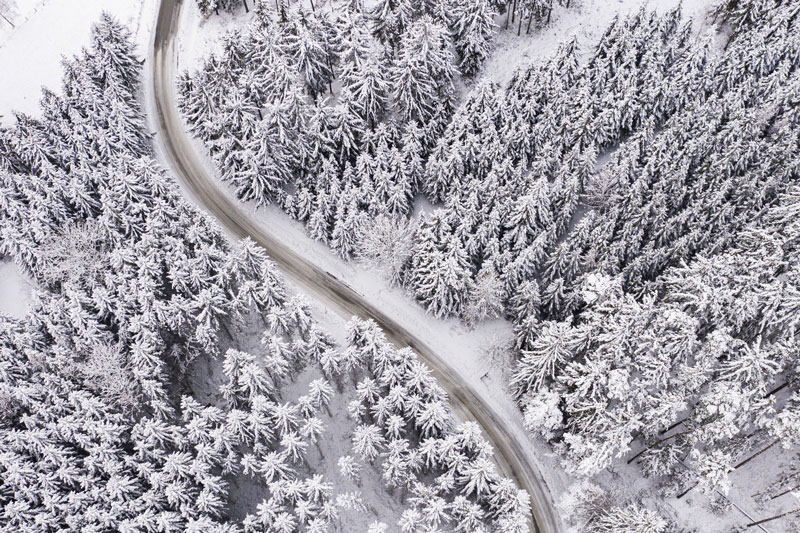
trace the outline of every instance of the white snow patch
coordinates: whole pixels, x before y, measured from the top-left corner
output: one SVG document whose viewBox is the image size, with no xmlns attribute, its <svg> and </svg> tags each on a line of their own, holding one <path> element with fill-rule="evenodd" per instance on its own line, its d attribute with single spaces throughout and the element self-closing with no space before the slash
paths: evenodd
<svg viewBox="0 0 800 533">
<path fill-rule="evenodd" d="M 43 0 L 32 1 L 4 0 L 0 0 L 0 47 L 13 34 L 16 28 L 24 23 L 42 4 Z"/>
<path fill-rule="evenodd" d="M 28 279 L 23 276 L 14 262 L 8 261 L 2 261 L 0 264 L 0 314 L 6 314 L 18 318 L 22 318 L 28 312 L 32 296 L 32 286 Z"/>
</svg>

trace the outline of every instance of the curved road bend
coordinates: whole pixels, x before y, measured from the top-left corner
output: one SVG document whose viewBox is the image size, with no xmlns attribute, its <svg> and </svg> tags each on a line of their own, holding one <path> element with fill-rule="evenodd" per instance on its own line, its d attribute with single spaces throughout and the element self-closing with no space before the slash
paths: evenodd
<svg viewBox="0 0 800 533">
<path fill-rule="evenodd" d="M 153 98 L 156 114 L 155 119 L 167 157 L 177 175 L 198 201 L 225 228 L 237 238 L 249 237 L 263 247 L 287 278 L 346 319 L 354 315 L 373 319 L 385 332 L 389 340 L 399 346 L 409 346 L 418 353 L 450 396 L 453 407 L 462 419 L 475 419 L 494 446 L 496 461 L 501 472 L 515 481 L 530 494 L 534 528 L 541 533 L 558 533 L 560 529 L 543 482 L 537 470 L 527 461 L 520 435 L 507 427 L 507 422 L 476 393 L 472 386 L 465 382 L 453 368 L 424 343 L 382 311 L 365 300 L 345 283 L 296 254 L 275 236 L 251 221 L 247 215 L 225 195 L 195 152 L 178 111 L 175 86 L 176 54 L 176 34 L 183 0 L 161 0 L 154 35 L 151 63 L 153 70 Z"/>
</svg>

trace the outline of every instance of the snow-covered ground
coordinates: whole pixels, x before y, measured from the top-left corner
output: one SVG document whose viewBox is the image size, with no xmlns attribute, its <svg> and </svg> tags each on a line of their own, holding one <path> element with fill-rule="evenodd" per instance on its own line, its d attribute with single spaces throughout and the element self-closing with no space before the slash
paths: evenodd
<svg viewBox="0 0 800 533">
<path fill-rule="evenodd" d="M 60 86 L 62 56 L 68 56 L 78 53 L 88 42 L 90 28 L 104 10 L 114 15 L 134 32 L 136 40 L 143 52 L 154 20 L 157 0 L 0 0 L 0 14 L 8 13 L 14 27 L 0 17 L 0 73 L 0 115 L 4 124 L 10 123 L 12 110 L 33 114 L 37 114 L 42 85 L 57 90 Z"/>
<path fill-rule="evenodd" d="M 36 10 L 42 2 L 33 0 L 26 1 L 14 0 L 0 0 L 0 45 L 6 41 L 14 32 L 16 28 L 24 23 Z"/>
<path fill-rule="evenodd" d="M 220 37 L 230 30 L 243 27 L 247 16 L 242 9 L 234 15 L 222 11 L 220 15 L 207 18 L 202 17 L 195 2 L 189 2 L 182 9 L 182 21 L 190 21 L 191 23 L 182 24 L 178 49 L 178 71 L 187 70 L 191 71 L 200 67 L 209 54 L 221 51 Z"/>
<path fill-rule="evenodd" d="M 29 281 L 22 275 L 14 262 L 8 261 L 0 261 L 0 313 L 4 313 L 16 317 L 23 317 L 27 312 L 30 305 L 32 287 Z"/>
</svg>

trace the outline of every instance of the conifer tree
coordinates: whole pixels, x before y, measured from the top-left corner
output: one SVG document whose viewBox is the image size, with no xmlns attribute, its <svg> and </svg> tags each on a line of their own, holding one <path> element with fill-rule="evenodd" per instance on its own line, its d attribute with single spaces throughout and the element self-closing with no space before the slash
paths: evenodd
<svg viewBox="0 0 800 533">
<path fill-rule="evenodd" d="M 478 0 L 473 2 L 453 4 L 456 13 L 450 13 L 450 26 L 453 37 L 454 45 L 459 57 L 459 68 L 464 75 L 471 76 L 477 72 L 484 60 L 488 57 L 490 50 L 490 42 L 495 29 L 494 18 L 496 13 L 490 0 Z"/>
<path fill-rule="evenodd" d="M 393 97 L 399 113 L 404 120 L 415 120 L 426 122 L 433 116 L 434 102 L 448 106 L 452 105 L 453 93 L 454 59 L 450 50 L 450 39 L 445 29 L 428 17 L 424 17 L 414 23 L 404 35 L 399 45 L 398 58 L 396 63 L 391 69 L 390 77 L 394 88 Z"/>
</svg>

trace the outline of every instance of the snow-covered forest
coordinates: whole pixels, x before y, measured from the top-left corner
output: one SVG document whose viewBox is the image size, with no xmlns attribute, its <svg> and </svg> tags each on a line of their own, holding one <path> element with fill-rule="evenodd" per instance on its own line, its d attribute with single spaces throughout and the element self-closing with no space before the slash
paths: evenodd
<svg viewBox="0 0 800 533">
<path fill-rule="evenodd" d="M 141 105 L 141 65 L 127 30 L 107 14 L 93 27 L 90 46 L 80 55 L 63 61 L 63 83 L 59 93 L 43 90 L 41 119 L 17 113 L 14 127 L 0 129 L 0 255 L 11 258 L 37 286 L 30 311 L 22 318 L 0 316 L 0 531 L 194 531 L 198 532 L 387 531 L 529 531 L 528 495 L 496 471 L 492 449 L 474 423 L 461 423 L 452 413 L 447 395 L 411 350 L 394 348 L 373 322 L 354 318 L 347 326 L 346 342 L 340 345 L 313 319 L 311 305 L 288 285 L 261 249 L 249 240 L 231 243 L 213 221 L 184 201 L 172 178 L 156 164 Z"/>
<path fill-rule="evenodd" d="M 322 10 L 311 3 L 251 1 L 249 24 L 225 35 L 220 52 L 208 56 L 200 69 L 184 73 L 179 81 L 180 105 L 193 133 L 205 143 L 221 175 L 244 201 L 277 205 L 343 258 L 361 260 L 380 269 L 390 281 L 403 287 L 434 317 L 457 317 L 470 324 L 501 316 L 514 323 L 516 366 L 509 384 L 533 436 L 547 440 L 571 474 L 590 478 L 620 461 L 638 465 L 641 473 L 658 479 L 664 495 L 682 497 L 694 489 L 726 496 L 733 471 L 769 450 L 796 455 L 800 441 L 800 363 L 796 330 L 800 317 L 799 232 L 800 6 L 785 0 L 739 0 L 711 3 L 706 32 L 698 35 L 680 9 L 660 14 L 645 7 L 630 16 L 618 16 L 595 43 L 563 42 L 555 54 L 518 70 L 503 86 L 480 76 L 497 31 L 526 32 L 548 22 L 551 2 L 472 0 L 341 2 Z M 644 531 L 618 525 L 648 520 L 652 531 L 666 531 L 667 525 L 636 506 L 622 509 L 622 517 L 588 516 L 585 531 Z M 767 499 L 798 491 L 800 470 L 768 472 Z M 213 3 L 200 2 L 207 17 L 219 16 Z M 593 497 L 586 485 L 577 499 Z M 237 10 L 239 2 L 216 7 Z"/>
<path fill-rule="evenodd" d="M 16 17 L 17 2 L 0 0 L 2 75 L 26 80 L 0 105 L 0 357 L 0 533 L 74 531 L 86 532 L 643 533 L 800 532 L 800 5 L 794 0 L 131 0 L 103 15 L 85 35 L 60 28 L 58 41 L 32 38 L 71 8 L 38 0 Z M 38 112 L 30 109 L 30 88 L 44 71 L 62 74 L 61 86 L 42 89 Z M 56 69 L 37 58 L 79 50 Z M 29 74 L 19 46 L 37 47 Z M 26 112 L 6 113 L 9 102 L 23 103 Z M 55 51 L 67 35 L 75 47 Z"/>
</svg>

